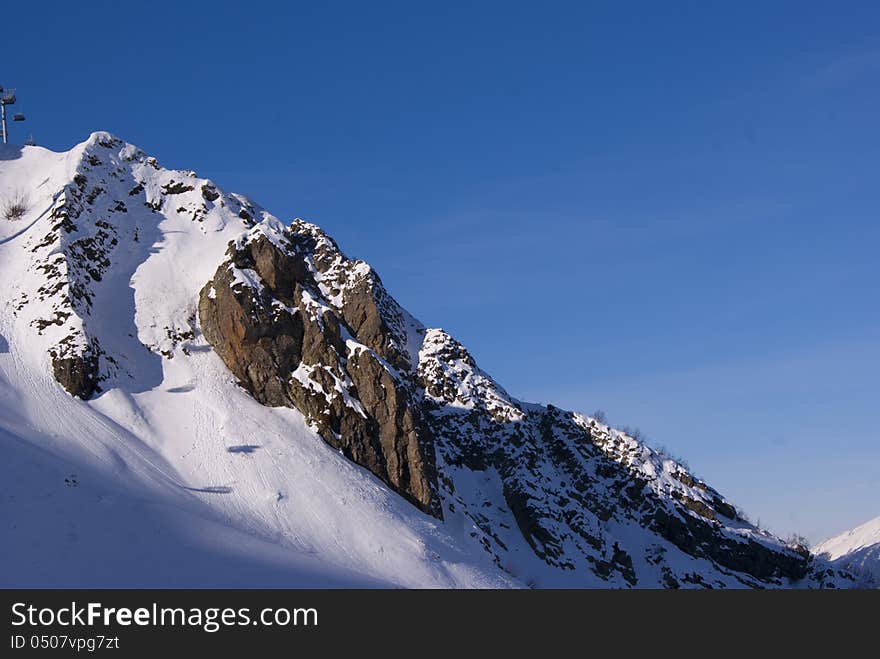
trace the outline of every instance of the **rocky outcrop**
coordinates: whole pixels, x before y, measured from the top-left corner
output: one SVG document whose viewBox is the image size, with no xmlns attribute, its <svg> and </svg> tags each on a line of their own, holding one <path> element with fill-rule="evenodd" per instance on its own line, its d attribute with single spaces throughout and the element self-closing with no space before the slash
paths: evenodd
<svg viewBox="0 0 880 659">
<path fill-rule="evenodd" d="M 230 246 L 227 259 L 200 293 L 199 318 L 205 337 L 241 383 L 259 402 L 274 406 L 287 406 L 299 409 L 324 440 L 359 465 L 365 467 L 425 512 L 440 517 L 432 436 L 421 411 L 412 382 L 393 366 L 407 363 L 382 315 L 376 296 L 378 281 L 364 268 L 354 282 L 337 276 L 350 264 L 320 236 L 308 232 L 271 235 L 258 228 L 246 239 Z"/>
<path fill-rule="evenodd" d="M 89 348 L 84 351 L 66 356 L 60 356 L 56 351 L 51 354 L 54 377 L 70 394 L 84 400 L 88 399 L 95 392 L 98 382 L 99 355 L 96 350 Z"/>
</svg>

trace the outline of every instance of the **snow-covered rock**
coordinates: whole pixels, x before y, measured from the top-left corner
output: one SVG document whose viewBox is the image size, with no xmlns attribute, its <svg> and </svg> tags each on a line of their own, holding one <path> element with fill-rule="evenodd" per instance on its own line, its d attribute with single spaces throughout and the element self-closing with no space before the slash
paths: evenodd
<svg viewBox="0 0 880 659">
<path fill-rule="evenodd" d="M 193 172 L 165 169 L 153 158 L 107 133 L 97 133 L 64 154 L 32 146 L 0 148 L 0 201 L 25 194 L 29 211 L 14 221 L 0 219 L 0 266 L 5 280 L 0 305 L 0 441 L 4 447 L 2 515 L 4 529 L 2 585 L 116 586 L 377 585 L 415 587 L 810 587 L 852 585 L 845 572 L 748 524 L 724 497 L 671 459 L 593 418 L 516 400 L 477 366 L 467 349 L 442 330 L 426 328 L 396 303 L 369 264 L 349 258 L 315 225 L 297 219 L 288 226 L 245 197 L 226 193 Z"/>
</svg>

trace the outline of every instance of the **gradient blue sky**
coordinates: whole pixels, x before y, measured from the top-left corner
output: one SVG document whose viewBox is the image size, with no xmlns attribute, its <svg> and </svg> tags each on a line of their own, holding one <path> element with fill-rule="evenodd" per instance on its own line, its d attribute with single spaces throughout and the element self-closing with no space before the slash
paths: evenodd
<svg viewBox="0 0 880 659">
<path fill-rule="evenodd" d="M 247 194 L 286 220 L 298 215 L 324 226 L 350 255 L 371 261 L 395 296 L 428 325 L 445 327 L 469 346 L 481 364 L 517 396 L 586 411 L 603 408 L 613 423 L 639 426 L 752 515 L 780 534 L 799 532 L 816 541 L 880 514 L 880 432 L 878 426 L 880 343 L 880 216 L 880 4 L 872 2 L 283 3 L 5 2 L 1 84 L 16 88 L 29 122 L 12 126 L 19 141 L 29 132 L 41 145 L 64 150 L 98 129 L 108 130 L 156 155 L 166 166 L 195 169 L 227 189 Z"/>
</svg>

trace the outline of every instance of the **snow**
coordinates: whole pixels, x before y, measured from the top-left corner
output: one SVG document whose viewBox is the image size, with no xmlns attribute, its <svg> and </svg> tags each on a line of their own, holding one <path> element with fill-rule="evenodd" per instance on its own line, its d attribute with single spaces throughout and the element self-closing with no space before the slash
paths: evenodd
<svg viewBox="0 0 880 659">
<path fill-rule="evenodd" d="M 818 555 L 826 554 L 836 564 L 853 568 L 859 574 L 873 579 L 873 585 L 880 585 L 880 516 L 855 528 L 820 543 L 812 551 Z"/>
<path fill-rule="evenodd" d="M 352 409 L 366 419 L 367 415 L 360 401 L 356 400 L 349 394 L 349 390 L 354 384 L 347 378 L 343 381 L 329 368 L 325 366 L 314 366 L 301 362 L 291 375 L 295 379 L 301 383 L 305 388 L 322 393 L 329 401 L 336 397 L 341 397 L 344 404 Z M 324 391 L 322 385 L 310 377 L 316 369 L 324 370 L 333 380 L 333 392 Z"/>
<path fill-rule="evenodd" d="M 832 538 L 824 541 L 815 547 L 815 553 L 827 553 L 834 559 L 857 550 L 880 544 L 880 516 L 857 527 Z"/>
<path fill-rule="evenodd" d="M 254 270 L 238 268 L 231 265 L 229 269 L 233 277 L 233 286 L 240 285 L 253 289 L 257 293 L 262 292 L 263 288 L 262 282 L 257 274 Z"/>
</svg>

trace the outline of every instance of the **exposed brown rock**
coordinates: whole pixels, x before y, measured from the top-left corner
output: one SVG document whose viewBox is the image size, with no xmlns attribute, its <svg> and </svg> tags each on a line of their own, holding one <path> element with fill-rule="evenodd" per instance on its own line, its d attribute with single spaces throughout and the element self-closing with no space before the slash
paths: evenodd
<svg viewBox="0 0 880 659">
<path fill-rule="evenodd" d="M 350 289 L 346 291 L 342 312 L 347 324 L 354 330 L 360 341 L 399 369 L 405 369 L 409 366 L 408 361 L 394 345 L 391 339 L 392 333 L 382 316 L 376 300 L 372 293 L 371 286 L 372 282 L 367 278 L 363 278 Z"/>
<path fill-rule="evenodd" d="M 340 317 L 335 310 L 320 304 L 322 297 L 303 257 L 292 249 L 285 249 L 260 236 L 239 249 L 230 248 L 230 260 L 221 265 L 200 294 L 199 317 L 205 337 L 241 383 L 262 404 L 298 408 L 326 441 L 357 464 L 364 466 L 425 512 L 441 517 L 436 485 L 433 440 L 408 383 L 395 378 L 370 348 L 386 348 L 379 335 L 384 326 L 368 285 L 345 292 L 349 313 Z M 237 281 L 232 268 L 254 272 L 261 288 L 257 289 Z M 363 345 L 349 354 L 343 331 Z M 358 322 L 347 323 L 349 316 Z"/>
<path fill-rule="evenodd" d="M 98 356 L 91 351 L 87 351 L 81 354 L 63 357 L 52 356 L 53 373 L 55 378 L 64 388 L 69 393 L 84 400 L 88 399 L 95 391 L 98 379 Z"/>
</svg>

